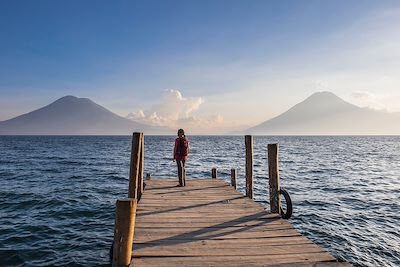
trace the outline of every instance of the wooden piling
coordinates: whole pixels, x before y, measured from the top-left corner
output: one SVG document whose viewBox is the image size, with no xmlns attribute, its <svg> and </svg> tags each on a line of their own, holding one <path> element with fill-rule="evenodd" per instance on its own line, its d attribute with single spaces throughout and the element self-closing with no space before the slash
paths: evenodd
<svg viewBox="0 0 400 267">
<path fill-rule="evenodd" d="M 139 189 L 138 191 L 139 183 L 139 175 L 141 167 L 140 168 L 140 163 L 142 158 L 141 151 L 141 141 L 143 134 L 138 132 L 134 132 L 136 133 L 133 133 L 132 141 L 132 145 L 131 156 L 130 164 L 129 183 L 128 198 L 131 198 L 138 199 L 138 195 Z"/>
<path fill-rule="evenodd" d="M 251 135 L 246 135 L 245 138 L 246 158 L 246 196 L 250 198 L 253 198 L 253 139 Z"/>
<path fill-rule="evenodd" d="M 217 177 L 217 170 L 214 166 L 214 168 L 212 168 L 212 172 L 210 173 L 213 175 L 211 175 L 213 179 L 216 179 Z"/>
<path fill-rule="evenodd" d="M 137 200 L 130 198 L 131 199 L 117 200 L 116 205 L 115 230 L 114 228 L 113 258 L 112 265 L 114 267 L 124 267 L 128 266 L 131 262 L 132 252 L 132 248 L 134 232 L 137 203 Z"/>
<path fill-rule="evenodd" d="M 268 155 L 269 177 L 269 187 L 270 201 L 270 205 L 271 213 L 280 213 L 281 201 L 279 192 L 280 190 L 279 164 L 278 153 L 278 144 L 268 144 Z"/>
<path fill-rule="evenodd" d="M 237 169 L 233 168 L 231 170 L 231 184 L 236 190 L 236 181 L 237 177 L 236 170 Z"/>
<path fill-rule="evenodd" d="M 144 185 L 144 135 L 142 132 L 140 135 L 140 161 L 139 165 L 138 182 L 138 198 L 137 198 L 139 201 L 143 192 L 144 188 L 143 183 Z"/>
</svg>

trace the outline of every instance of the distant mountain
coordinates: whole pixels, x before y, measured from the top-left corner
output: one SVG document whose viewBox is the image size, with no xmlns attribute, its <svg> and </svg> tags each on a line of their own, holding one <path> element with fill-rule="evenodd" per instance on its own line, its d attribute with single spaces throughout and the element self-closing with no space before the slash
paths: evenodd
<svg viewBox="0 0 400 267">
<path fill-rule="evenodd" d="M 349 103 L 330 92 L 319 92 L 312 95 L 300 103 L 278 116 L 262 123 L 245 131 L 246 133 L 253 134 L 284 135 L 400 135 L 400 113 L 392 113 L 374 110 L 367 108 L 362 108 Z"/>
<path fill-rule="evenodd" d="M 118 115 L 95 103 L 87 98 L 78 98 L 74 96 L 65 96 L 42 108 L 5 121 L 0 122 L 0 135 L 128 135 L 135 131 L 142 131 L 146 134 L 158 134 L 173 133 L 170 129 L 163 127 L 154 127 L 129 120 Z"/>
</svg>

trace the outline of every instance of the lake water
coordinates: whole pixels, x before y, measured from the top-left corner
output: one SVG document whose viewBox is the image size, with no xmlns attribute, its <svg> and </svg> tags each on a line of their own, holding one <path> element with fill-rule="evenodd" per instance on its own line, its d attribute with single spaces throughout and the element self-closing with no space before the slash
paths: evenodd
<svg viewBox="0 0 400 267">
<path fill-rule="evenodd" d="M 127 195 L 131 137 L 67 136 L 0 136 L 0 266 L 108 266 L 109 250 L 113 237 L 115 199 L 123 198 Z M 261 202 L 268 210 L 267 143 L 279 143 L 280 153 L 281 185 L 290 192 L 294 207 L 294 212 L 290 222 L 303 234 L 338 258 L 350 262 L 356 266 L 400 266 L 400 137 L 254 137 L 254 152 L 255 200 Z M 187 176 L 192 179 L 210 177 L 211 167 L 217 167 L 219 178 L 229 181 L 231 167 L 238 169 L 238 190 L 244 193 L 244 137 L 232 136 L 190 136 L 191 154 L 187 166 Z M 171 161 L 174 136 L 145 136 L 145 172 L 161 178 L 176 177 L 176 164 Z"/>
</svg>

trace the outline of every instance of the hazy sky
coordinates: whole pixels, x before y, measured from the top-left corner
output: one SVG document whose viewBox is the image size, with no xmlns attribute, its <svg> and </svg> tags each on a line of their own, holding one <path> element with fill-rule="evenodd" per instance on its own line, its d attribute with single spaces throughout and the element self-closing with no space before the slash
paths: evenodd
<svg viewBox="0 0 400 267">
<path fill-rule="evenodd" d="M 234 1 L 98 1 L 57 1 L 37 1 L 1 0 L 0 8 L 0 120 L 4 120 L 47 104 L 65 95 L 87 97 L 121 115 L 156 124 L 165 124 L 205 130 L 216 133 L 254 125 L 279 114 L 316 91 L 330 91 L 354 104 L 392 111 L 400 111 L 400 1 L 310 1 Z"/>
</svg>

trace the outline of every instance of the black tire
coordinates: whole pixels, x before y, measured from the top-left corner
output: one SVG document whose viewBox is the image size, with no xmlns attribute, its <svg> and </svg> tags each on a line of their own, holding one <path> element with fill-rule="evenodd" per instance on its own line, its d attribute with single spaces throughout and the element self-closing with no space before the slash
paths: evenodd
<svg viewBox="0 0 400 267">
<path fill-rule="evenodd" d="M 288 219 L 292 216 L 293 208 L 291 199 L 289 194 L 286 190 L 282 189 L 281 188 L 279 193 L 280 193 L 284 198 L 286 202 L 286 213 L 282 208 L 281 206 L 280 211 L 280 212 L 283 219 Z"/>
</svg>

